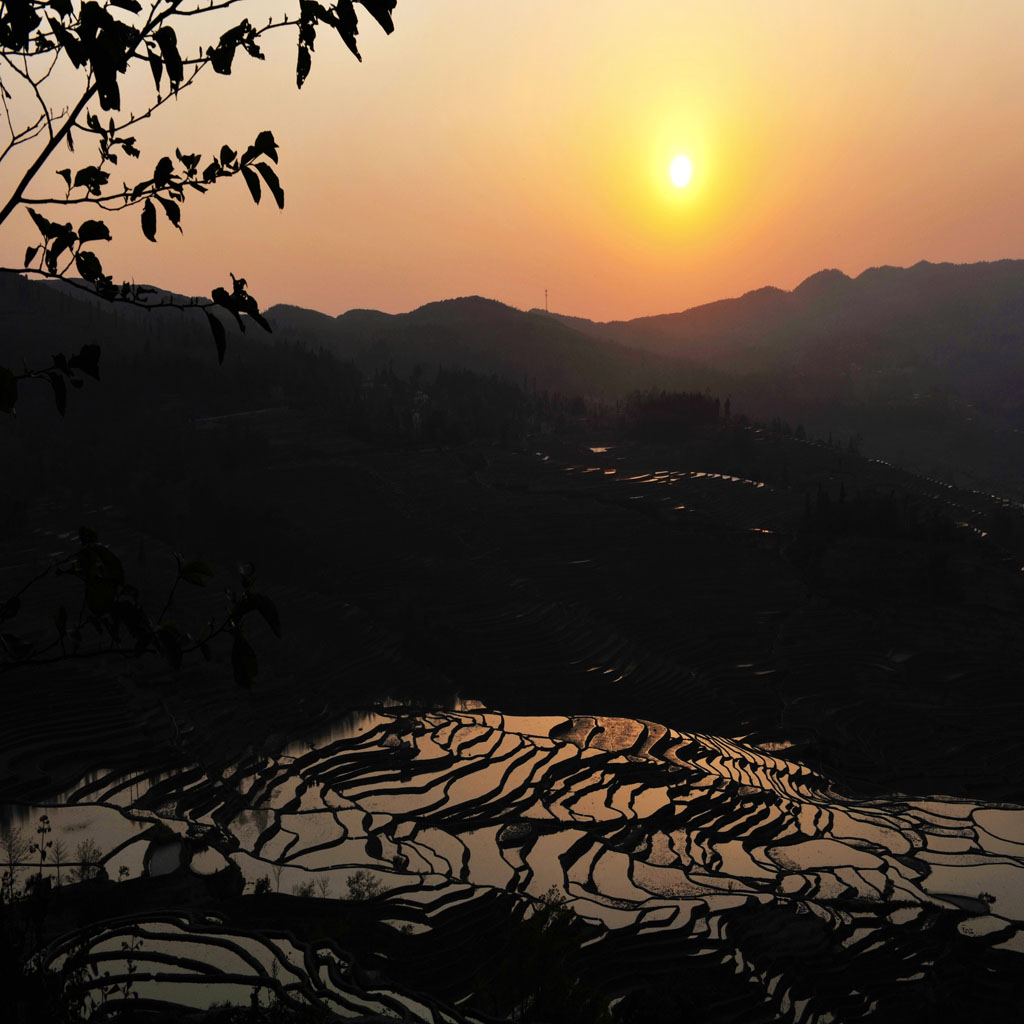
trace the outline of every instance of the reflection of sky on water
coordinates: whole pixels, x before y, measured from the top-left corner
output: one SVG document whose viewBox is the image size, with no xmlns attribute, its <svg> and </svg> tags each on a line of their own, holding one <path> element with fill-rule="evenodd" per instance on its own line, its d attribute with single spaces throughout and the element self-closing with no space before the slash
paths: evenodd
<svg viewBox="0 0 1024 1024">
<path fill-rule="evenodd" d="M 559 893 L 575 913 L 610 930 L 679 933 L 701 950 L 742 907 L 787 904 L 808 908 L 845 943 L 872 934 L 884 945 L 918 922 L 923 911 L 956 913 L 959 936 L 1003 949 L 1024 951 L 1024 809 L 942 800 L 845 801 L 819 776 L 794 762 L 736 739 L 676 732 L 658 724 L 620 718 L 504 715 L 484 710 L 419 712 L 375 707 L 337 719 L 309 741 L 296 742 L 215 777 L 174 787 L 162 781 L 160 812 L 139 811 L 147 820 L 130 821 L 123 808 L 67 805 L 48 808 L 56 836 L 82 834 L 87 827 L 108 840 L 104 853 L 122 844 L 109 869 L 131 853 L 133 878 L 147 846 L 153 873 L 177 869 L 184 849 L 180 843 L 128 841 L 159 816 L 182 837 L 200 807 L 205 822 L 244 801 L 226 825 L 239 849 L 218 848 L 216 829 L 204 834 L 211 847 L 191 850 L 190 871 L 207 875 L 232 859 L 251 884 L 266 876 L 272 891 L 290 893 L 311 883 L 315 895 L 347 898 L 355 871 L 364 871 L 396 919 L 489 890 L 517 893 L 528 900 Z M 169 982 L 166 969 L 160 981 L 139 974 L 139 992 L 201 1006 L 240 988 L 238 980 L 210 976 L 200 985 Z M 247 966 L 251 984 L 264 985 L 275 961 L 279 975 L 308 976 L 300 953 L 250 938 L 259 948 Z M 348 991 L 325 970 L 315 984 L 354 1012 L 377 1013 L 409 1005 L 409 997 Z M 153 927 L 145 947 L 156 953 L 195 957 L 211 938 Z M 237 955 L 219 945 L 204 970 L 224 972 Z M 417 934 L 429 927 L 427 919 L 412 926 Z M 736 970 L 747 970 L 738 948 Z"/>
<path fill-rule="evenodd" d="M 791 900 L 829 922 L 862 915 L 861 929 L 901 928 L 906 906 L 938 908 L 961 916 L 960 935 L 1024 953 L 1024 811 L 951 800 L 844 800 L 820 776 L 769 751 L 720 737 L 679 733 L 654 723 L 621 718 L 504 715 L 485 710 L 419 712 L 378 708 L 354 712 L 330 724 L 310 742 L 285 744 L 278 754 L 265 753 L 246 768 L 161 794 L 160 814 L 144 812 L 150 821 L 129 821 L 122 808 L 66 805 L 47 809 L 58 835 L 90 830 L 106 838 L 105 854 L 160 817 L 182 835 L 197 806 L 207 822 L 244 793 L 245 810 L 234 811 L 228 826 L 239 849 L 211 849 L 195 854 L 192 871 L 208 875 L 231 858 L 251 884 L 266 875 L 273 889 L 287 893 L 312 882 L 319 893 L 344 898 L 355 871 L 364 871 L 392 907 L 431 906 L 444 895 L 491 888 L 537 898 L 554 890 L 579 915 L 610 928 L 676 929 L 702 936 L 710 921 L 749 904 Z M 181 860 L 182 846 L 163 840 L 151 847 L 151 872 L 173 871 Z M 135 860 L 148 844 L 135 842 Z"/>
<path fill-rule="evenodd" d="M 1024 891 L 1024 811 L 942 801 L 842 804 L 813 774 L 770 753 L 729 740 L 673 734 L 659 726 L 625 719 L 506 715 L 486 711 L 413 713 L 378 708 L 353 711 L 336 720 L 309 741 L 295 741 L 264 760 L 263 778 L 233 782 L 253 804 L 231 824 L 241 848 L 235 858 L 251 882 L 277 864 L 286 866 L 292 884 L 324 874 L 337 894 L 354 869 L 372 869 L 384 888 L 405 887 L 407 874 L 436 875 L 535 894 L 555 886 L 571 899 L 637 903 L 679 892 L 689 898 L 739 891 L 828 899 L 843 891 L 874 900 L 896 891 L 921 902 L 975 900 L 982 891 L 996 896 L 993 909 L 1015 921 L 1024 915 L 1015 893 Z M 146 811 L 146 821 L 130 821 L 117 807 L 68 806 L 21 809 L 21 821 L 49 812 L 57 838 L 87 831 L 105 854 L 124 844 L 159 816 Z M 172 844 L 154 848 L 151 871 L 172 870 L 181 858 Z M 646 847 L 623 849 L 612 833 L 630 824 L 641 829 Z M 180 794 L 182 819 L 162 817 L 182 831 L 188 817 L 188 793 Z M 916 872 L 900 868 L 897 858 L 912 855 L 927 868 Z M 211 850 L 208 858 L 207 873 L 221 855 Z M 566 859 L 575 860 L 573 872 L 561 870 Z M 641 875 L 649 879 L 650 889 L 636 886 Z M 627 886 L 612 879 L 633 877 Z"/>
</svg>

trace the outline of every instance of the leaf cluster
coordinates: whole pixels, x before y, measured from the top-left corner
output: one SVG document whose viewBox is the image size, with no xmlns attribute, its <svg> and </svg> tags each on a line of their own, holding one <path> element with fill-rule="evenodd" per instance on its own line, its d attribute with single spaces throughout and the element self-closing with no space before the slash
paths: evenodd
<svg viewBox="0 0 1024 1024">
<path fill-rule="evenodd" d="M 174 228 L 182 232 L 182 206 L 188 193 L 203 193 L 220 180 L 240 175 L 256 204 L 267 188 L 279 209 L 284 207 L 284 191 L 276 172 L 277 146 L 271 131 L 264 131 L 240 154 L 226 143 L 208 160 L 178 148 L 158 160 L 150 177 L 114 185 L 111 172 L 121 158 L 141 158 L 132 126 L 153 115 L 166 100 L 193 84 L 207 67 L 222 75 L 230 75 L 238 51 L 263 61 L 260 39 L 265 33 L 290 26 L 298 29 L 297 85 L 308 76 L 317 24 L 331 25 L 358 59 L 356 3 L 390 34 L 396 0 L 339 0 L 329 7 L 310 0 L 282 0 L 287 10 L 259 28 L 245 17 L 191 53 L 182 53 L 176 28 L 188 19 L 190 37 L 201 33 L 209 15 L 241 6 L 246 0 L 212 0 L 206 4 L 182 0 L 12 0 L 0 4 L 0 95 L 11 135 L 10 144 L 0 152 L 0 165 L 14 147 L 42 139 L 39 153 L 0 210 L 0 227 L 17 207 L 26 206 L 42 240 L 26 249 L 22 272 L 58 279 L 76 272 L 83 286 L 110 301 L 124 301 L 150 308 L 182 305 L 174 299 L 155 303 L 146 297 L 150 290 L 125 282 L 118 287 L 104 269 L 94 243 L 113 240 L 107 221 L 93 217 L 76 224 L 45 217 L 40 206 L 87 204 L 112 213 L 140 203 L 143 236 L 155 242 L 159 209 Z M 76 135 L 94 138 L 97 158 L 76 168 L 65 167 L 55 171 L 64 181 L 64 195 L 29 196 L 27 189 L 63 141 L 73 153 Z M 60 112 L 53 111 L 40 90 L 62 57 L 81 72 L 81 94 Z M 147 65 L 157 94 L 141 112 L 121 114 L 123 81 L 134 65 Z M 243 288 L 216 289 L 210 301 L 185 303 L 208 309 L 220 305 L 240 321 L 244 312 L 265 327 L 257 303 Z M 17 128 L 8 101 L 13 99 L 8 80 L 38 104 L 37 119 Z M 209 321 L 221 362 L 224 356 L 225 334 L 211 314 Z M 95 101 L 110 116 L 101 119 L 91 106 Z"/>
<path fill-rule="evenodd" d="M 19 394 L 17 382 L 30 379 L 44 380 L 49 383 L 53 391 L 57 409 L 60 415 L 65 416 L 68 384 L 77 390 L 84 386 L 84 380 L 77 374 L 81 373 L 99 381 L 99 369 L 100 347 L 94 344 L 84 344 L 78 352 L 69 356 L 61 353 L 53 354 L 51 365 L 42 369 L 30 370 L 26 367 L 23 373 L 16 375 L 8 367 L 0 366 L 0 413 L 15 414 Z"/>
<path fill-rule="evenodd" d="M 153 616 L 144 606 L 138 588 L 127 579 L 122 562 L 112 549 L 100 542 L 94 530 L 84 526 L 79 529 L 77 551 L 53 563 L 0 606 L 0 672 L 27 665 L 108 655 L 136 658 L 149 654 L 159 655 L 172 669 L 179 670 L 186 655 L 198 651 L 208 660 L 214 658 L 212 644 L 219 636 L 230 636 L 233 674 L 238 684 L 249 688 L 258 676 L 258 658 L 244 631 L 247 618 L 255 614 L 263 619 L 278 638 L 281 634 L 280 617 L 274 602 L 254 589 L 256 571 L 249 565 L 239 570 L 240 589 L 225 591 L 226 609 L 221 618 L 212 617 L 195 633 L 188 631 L 173 615 L 174 597 L 179 584 L 204 588 L 214 573 L 206 563 L 176 555 L 177 570 L 161 611 Z M 50 631 L 41 638 L 28 629 L 17 632 L 10 625 L 22 610 L 22 598 L 29 589 L 51 574 L 76 583 L 81 603 L 74 613 L 62 604 L 53 617 Z"/>
</svg>

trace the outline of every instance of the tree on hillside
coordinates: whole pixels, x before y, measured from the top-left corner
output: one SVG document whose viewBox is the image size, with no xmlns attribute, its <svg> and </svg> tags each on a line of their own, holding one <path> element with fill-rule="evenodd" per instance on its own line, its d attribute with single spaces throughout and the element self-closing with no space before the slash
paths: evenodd
<svg viewBox="0 0 1024 1024">
<path fill-rule="evenodd" d="M 333 30 L 359 59 L 357 1 L 387 33 L 393 31 L 392 13 L 398 0 L 337 0 L 329 7 L 315 0 L 281 0 L 287 10 L 258 27 L 239 15 L 251 2 L 232 0 L 4 0 L 0 5 L 0 102 L 8 138 L 0 151 L 0 174 L 14 181 L 8 196 L 0 198 L 0 230 L 9 231 L 13 213 L 24 208 L 36 232 L 28 239 L 22 267 L 0 267 L 0 272 L 70 282 L 113 302 L 127 302 L 147 308 L 190 306 L 204 313 L 222 362 L 227 334 L 213 310 L 224 310 L 244 329 L 247 317 L 268 329 L 244 278 L 231 275 L 231 287 L 214 287 L 209 299 L 184 302 L 127 281 L 117 284 L 104 269 L 99 251 L 113 238 L 104 214 L 137 209 L 141 232 L 152 242 L 167 226 L 182 232 L 182 208 L 186 201 L 240 175 L 256 204 L 267 191 L 280 208 L 285 196 L 274 167 L 279 151 L 271 130 L 261 131 L 253 141 L 228 140 L 213 154 L 191 153 L 185 140 L 171 152 L 143 156 L 136 144 L 135 128 L 209 73 L 230 75 L 237 59 L 265 59 L 260 43 L 267 34 L 293 28 L 297 33 L 296 83 L 300 89 L 309 72 L 318 28 Z M 52 387 L 59 412 L 64 413 L 68 385 L 82 387 L 83 375 L 98 378 L 99 349 L 87 345 L 72 356 L 55 356 L 50 366 L 17 370 L 0 365 L 0 412 L 15 410 L 20 380 L 42 380 Z M 122 111 L 122 90 L 130 86 L 137 94 L 143 75 L 150 95 L 141 111 Z"/>
<path fill-rule="evenodd" d="M 127 303 L 152 311 L 175 307 L 207 322 L 222 363 L 227 333 L 215 310 L 225 311 L 243 331 L 249 318 L 269 330 L 244 278 L 232 276 L 231 287 L 214 287 L 208 300 L 181 300 L 126 281 L 118 284 L 104 270 L 99 247 L 114 240 L 105 214 L 135 210 L 143 236 L 152 241 L 168 226 L 181 232 L 185 201 L 240 176 L 257 204 L 267 191 L 281 208 L 285 195 L 275 170 L 278 144 L 268 129 L 247 143 L 229 139 L 213 154 L 191 153 L 185 140 L 170 152 L 144 156 L 136 144 L 135 127 L 209 73 L 229 75 L 238 58 L 264 59 L 260 41 L 269 33 L 290 29 L 297 31 L 296 84 L 300 88 L 309 73 L 318 27 L 333 30 L 358 59 L 356 2 L 389 34 L 397 0 L 280 0 L 288 9 L 259 27 L 239 15 L 253 4 L 237 0 L 0 0 L 0 105 L 8 139 L 0 138 L 0 177 L 13 183 L 6 198 L 0 195 L 0 231 L 20 230 L 12 215 L 24 208 L 36 235 L 28 239 L 22 267 L 0 267 L 0 272 L 68 284 L 113 303 Z M 278 613 L 272 602 L 254 590 L 254 570 L 241 567 L 238 589 L 229 590 L 226 608 L 193 635 L 174 620 L 172 604 L 179 585 L 203 586 L 212 573 L 205 563 L 177 558 L 177 570 L 160 611 L 147 611 L 116 554 L 87 527 L 79 529 L 77 549 L 47 565 L 16 592 L 0 600 L 0 670 L 114 654 L 132 658 L 155 652 L 176 668 L 191 650 L 209 656 L 211 639 L 230 636 L 232 669 L 239 684 L 250 685 L 257 672 L 256 654 L 246 638 L 242 620 L 256 614 L 279 634 Z M 56 353 L 48 366 L 0 367 L 0 413 L 15 414 L 20 384 L 37 380 L 51 386 L 59 413 L 64 416 L 69 388 L 82 388 L 85 376 L 99 380 L 99 346 L 86 342 L 71 354 Z M 77 607 L 59 606 L 43 634 L 36 626 L 14 629 L 27 593 L 45 580 L 59 578 L 78 589 Z M 138 95 L 142 84 L 149 97 L 141 111 L 123 111 L 123 90 Z"/>
</svg>

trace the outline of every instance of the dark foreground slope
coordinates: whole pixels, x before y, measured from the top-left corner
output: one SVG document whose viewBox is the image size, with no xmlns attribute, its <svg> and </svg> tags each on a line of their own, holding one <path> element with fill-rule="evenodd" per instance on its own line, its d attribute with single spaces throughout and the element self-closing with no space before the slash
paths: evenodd
<svg viewBox="0 0 1024 1024">
<path fill-rule="evenodd" d="M 406 1011 L 416 1019 L 600 1020 L 614 999 L 618 1021 L 687 1013 L 706 1021 L 932 1020 L 940 1008 L 994 1018 L 1019 1012 L 1020 824 L 1021 666 L 1019 511 L 990 497 L 955 490 L 830 448 L 755 430 L 711 428 L 671 447 L 616 443 L 603 435 L 539 436 L 524 450 L 475 445 L 438 450 L 354 443 L 295 413 L 251 425 L 286 440 L 230 477 L 254 520 L 286 524 L 290 578 L 262 580 L 281 608 L 285 640 L 254 636 L 263 661 L 259 683 L 248 693 L 231 683 L 225 653 L 175 674 L 115 662 L 6 674 L 4 797 L 27 829 L 45 812 L 68 845 L 90 829 L 113 877 L 124 864 L 132 880 L 166 846 L 184 860 L 171 874 L 125 882 L 66 884 L 44 904 L 43 933 L 54 957 L 77 951 L 148 1000 L 194 1002 L 197 981 L 219 999 L 305 1002 L 345 1018 Z M 157 539 L 114 507 L 88 515 L 136 573 L 159 577 L 174 538 Z M 5 583 L 61 542 L 62 509 L 34 509 L 34 531 L 5 553 Z M 191 589 L 174 606 L 183 622 L 200 621 L 216 594 Z M 25 613 L 45 618 L 51 595 Z M 979 536 L 998 524 L 1004 544 Z"/>
</svg>

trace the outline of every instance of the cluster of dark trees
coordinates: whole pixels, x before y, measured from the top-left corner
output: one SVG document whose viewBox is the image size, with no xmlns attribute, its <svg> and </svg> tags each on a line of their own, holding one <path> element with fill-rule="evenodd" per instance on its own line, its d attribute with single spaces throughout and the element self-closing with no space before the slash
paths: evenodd
<svg viewBox="0 0 1024 1024">
<path fill-rule="evenodd" d="M 507 444 L 524 433 L 529 398 L 518 386 L 496 375 L 478 374 L 466 369 L 438 367 L 431 378 L 416 365 L 408 378 L 401 377 L 390 368 L 380 370 L 363 380 L 353 405 L 347 410 L 337 408 L 353 436 L 369 440 L 433 444 L 445 446 L 480 440 Z"/>
<path fill-rule="evenodd" d="M 635 392 L 628 397 L 622 408 L 622 427 L 625 435 L 640 440 L 667 441 L 686 436 L 694 428 L 718 423 L 722 413 L 721 400 L 706 393 L 694 392 L 648 390 Z"/>
</svg>

